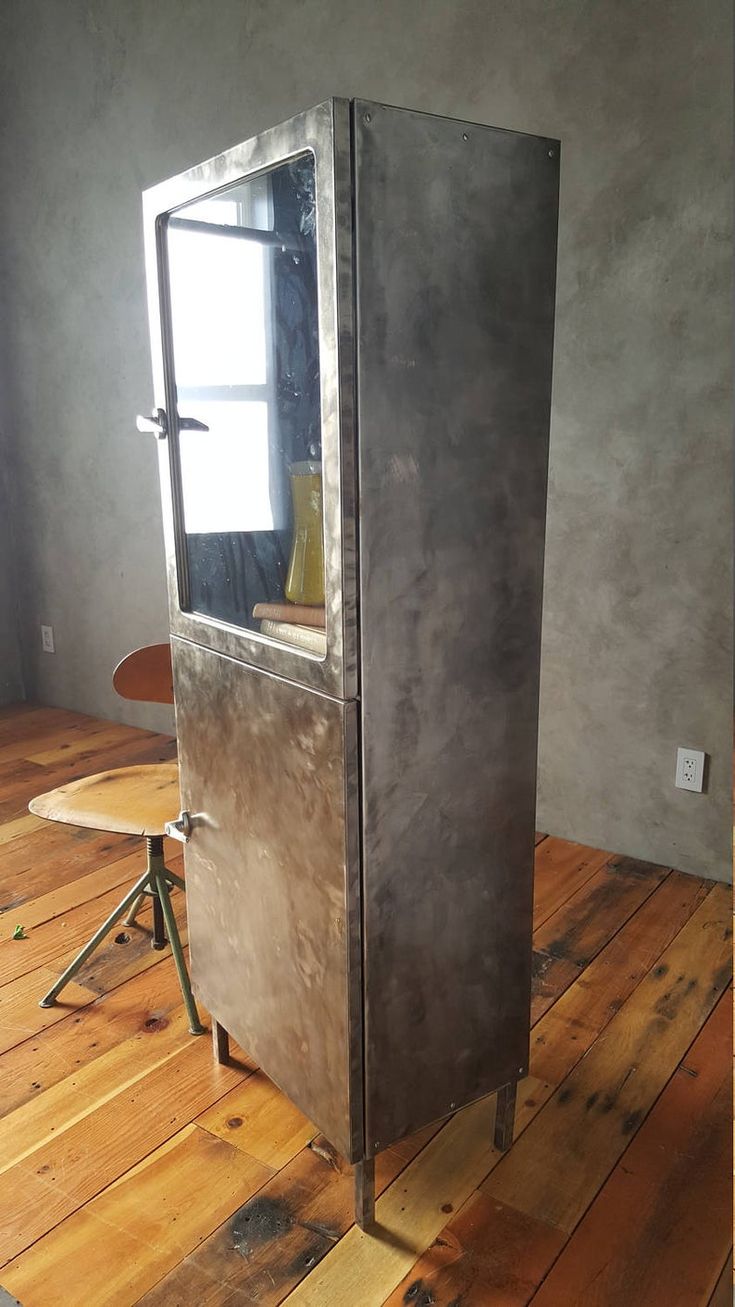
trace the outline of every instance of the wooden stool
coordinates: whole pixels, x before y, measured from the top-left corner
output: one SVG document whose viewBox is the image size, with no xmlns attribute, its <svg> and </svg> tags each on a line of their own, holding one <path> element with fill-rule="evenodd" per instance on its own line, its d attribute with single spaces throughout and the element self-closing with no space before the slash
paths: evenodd
<svg viewBox="0 0 735 1307">
<path fill-rule="evenodd" d="M 175 818 L 180 809 L 178 775 L 178 764 L 174 762 L 133 766 L 104 772 L 66 784 L 31 800 L 29 811 L 45 819 L 108 832 L 145 837 L 147 858 L 145 871 L 39 1003 L 41 1007 L 52 1007 L 60 993 L 121 917 L 131 926 L 146 894 L 151 896 L 153 908 L 153 949 L 163 949 L 170 942 L 192 1034 L 204 1033 L 192 993 L 178 929 L 170 899 L 171 888 L 184 889 L 184 881 L 164 865 L 163 840 L 166 822 Z M 121 662 L 113 675 L 113 684 L 122 697 L 168 703 L 173 702 L 169 644 L 138 649 Z"/>
</svg>

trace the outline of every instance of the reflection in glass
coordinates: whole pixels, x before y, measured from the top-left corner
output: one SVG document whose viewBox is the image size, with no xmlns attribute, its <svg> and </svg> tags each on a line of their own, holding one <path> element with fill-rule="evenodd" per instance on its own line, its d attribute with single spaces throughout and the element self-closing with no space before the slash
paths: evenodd
<svg viewBox="0 0 735 1307">
<path fill-rule="evenodd" d="M 321 460 L 314 161 L 308 154 L 220 194 L 185 206 L 169 218 L 167 234 L 175 373 L 179 414 L 206 423 L 208 432 L 181 430 L 179 441 L 181 500 L 188 568 L 190 610 L 255 631 L 323 656 L 327 649 L 324 628 L 324 564 Z"/>
</svg>

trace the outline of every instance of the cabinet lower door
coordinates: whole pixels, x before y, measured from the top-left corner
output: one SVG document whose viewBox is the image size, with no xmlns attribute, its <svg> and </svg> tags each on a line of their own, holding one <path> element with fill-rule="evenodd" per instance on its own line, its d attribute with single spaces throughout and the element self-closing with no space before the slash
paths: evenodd
<svg viewBox="0 0 735 1307">
<path fill-rule="evenodd" d="M 181 777 L 181 807 L 192 815 L 192 831 L 185 854 L 191 966 L 194 988 L 207 1008 L 266 1073 L 350 1161 L 361 1157 L 363 1148 L 361 1059 L 356 704 L 329 698 L 187 641 L 172 640 Z"/>
</svg>

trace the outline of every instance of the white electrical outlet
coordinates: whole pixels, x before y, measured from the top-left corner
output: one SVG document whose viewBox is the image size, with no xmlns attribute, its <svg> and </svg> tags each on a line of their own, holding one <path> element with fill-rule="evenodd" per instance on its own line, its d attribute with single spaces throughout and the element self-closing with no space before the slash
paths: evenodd
<svg viewBox="0 0 735 1307">
<path fill-rule="evenodd" d="M 683 748 L 677 748 L 677 759 L 675 785 L 679 788 L 702 793 L 703 787 L 705 759 L 706 755 L 703 751 Z"/>
<path fill-rule="evenodd" d="M 54 636 L 53 627 L 49 625 L 41 625 L 41 633 L 42 651 L 53 654 L 55 650 Z"/>
</svg>

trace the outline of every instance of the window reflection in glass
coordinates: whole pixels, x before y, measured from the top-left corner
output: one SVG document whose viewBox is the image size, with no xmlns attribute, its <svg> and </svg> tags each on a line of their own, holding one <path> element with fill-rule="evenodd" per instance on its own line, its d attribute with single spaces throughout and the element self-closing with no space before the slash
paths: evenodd
<svg viewBox="0 0 735 1307">
<path fill-rule="evenodd" d="M 181 430 L 179 442 L 181 501 L 188 567 L 189 609 L 323 656 L 326 651 L 324 620 L 324 578 L 314 172 L 313 157 L 305 155 L 214 197 L 185 206 L 169 218 L 167 234 L 175 373 L 179 414 L 205 423 L 209 431 Z"/>
</svg>

